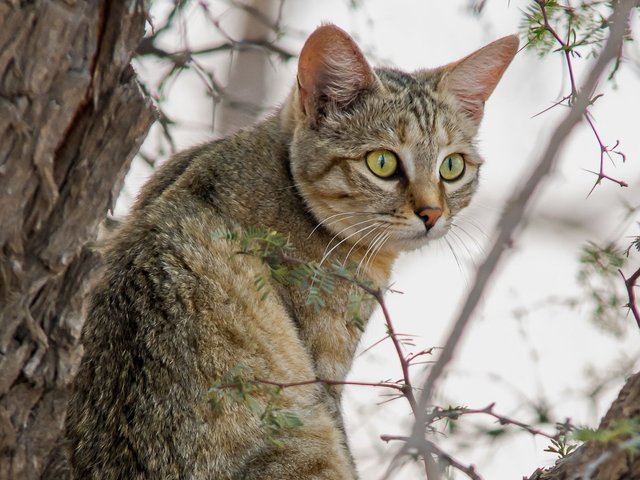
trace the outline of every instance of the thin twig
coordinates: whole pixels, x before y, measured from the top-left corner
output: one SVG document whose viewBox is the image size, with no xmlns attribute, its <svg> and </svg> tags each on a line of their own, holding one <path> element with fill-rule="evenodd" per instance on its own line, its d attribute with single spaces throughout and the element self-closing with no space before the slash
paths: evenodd
<svg viewBox="0 0 640 480">
<path fill-rule="evenodd" d="M 540 8 L 544 23 L 543 25 L 548 32 L 553 36 L 560 45 L 560 48 L 563 52 L 567 65 L 571 87 L 571 100 L 575 101 L 578 93 L 574 73 L 571 56 L 572 50 L 571 46 L 565 42 L 551 25 L 548 19 L 546 8 L 546 0 L 535 0 L 539 7 Z"/>
<path fill-rule="evenodd" d="M 637 283 L 640 278 L 640 268 L 638 268 L 630 277 L 626 278 L 621 270 L 618 271 L 622 277 L 624 281 L 628 296 L 629 302 L 627 306 L 630 310 L 635 318 L 638 325 L 640 328 L 640 312 L 637 305 L 636 301 L 635 292 L 635 288 L 638 286 Z"/>
<path fill-rule="evenodd" d="M 599 172 L 594 172 L 598 177 L 590 193 L 591 193 L 596 186 L 600 183 L 602 179 L 606 179 L 618 184 L 622 187 L 627 187 L 628 185 L 626 182 L 612 178 L 604 173 L 604 166 L 605 154 L 610 158 L 610 153 L 619 145 L 619 141 L 612 147 L 608 147 L 603 143 L 599 134 L 594 124 L 590 114 L 587 110 L 584 116 L 592 131 L 598 143 L 600 150 Z M 624 155 L 616 151 L 620 155 Z"/>
<path fill-rule="evenodd" d="M 576 100 L 578 93 L 572 60 L 572 56 L 576 44 L 571 44 L 569 37 L 571 30 L 570 26 L 567 30 L 567 41 L 563 40 L 557 31 L 552 26 L 549 21 L 546 9 L 547 0 L 535 0 L 539 7 L 542 15 L 543 21 L 542 25 L 555 39 L 560 46 L 559 50 L 563 52 L 565 59 L 571 87 L 571 93 L 536 115 L 535 116 L 563 103 L 567 100 L 571 106 Z M 604 156 L 609 155 L 617 147 L 618 143 L 612 148 L 607 147 L 602 141 L 600 136 L 592 120 L 588 108 L 584 108 L 584 116 L 591 128 L 599 145 L 600 151 L 600 165 L 599 172 L 587 171 L 598 176 L 589 194 L 589 196 L 604 178 L 625 188 L 629 185 L 625 182 L 614 178 L 604 173 Z M 603 94 L 599 94 L 590 99 L 588 106 L 590 106 Z M 619 49 L 615 56 L 618 63 L 620 59 Z M 584 93 L 590 97 L 592 95 L 593 89 Z M 624 155 L 620 152 L 614 152 L 622 156 L 624 162 Z M 621 49 L 622 41 L 619 45 Z M 597 85 L 594 84 L 592 89 Z"/>
<path fill-rule="evenodd" d="M 444 451 L 434 443 L 424 438 L 421 445 L 424 448 L 425 452 L 421 452 L 423 456 L 426 454 L 431 455 L 431 454 L 435 455 L 440 459 L 444 461 L 454 468 L 462 472 L 473 480 L 482 480 L 479 474 L 475 471 L 475 467 L 472 465 L 467 466 L 456 460 L 451 455 Z M 406 443 L 410 442 L 411 438 L 410 437 L 389 435 L 381 435 L 381 439 L 386 442 L 397 440 L 398 441 L 402 441 Z"/>
<path fill-rule="evenodd" d="M 186 49 L 170 52 L 159 47 L 153 43 L 154 37 L 147 37 L 140 42 L 137 52 L 138 57 L 148 55 L 163 59 L 168 59 L 179 65 L 185 65 L 192 57 L 222 52 L 253 50 L 262 50 L 271 54 L 277 54 L 284 61 L 294 58 L 294 54 L 268 41 L 248 40 L 230 41 L 193 50 Z"/>
<path fill-rule="evenodd" d="M 533 435 L 543 436 L 550 439 L 557 439 L 558 434 L 549 434 L 541 430 L 534 428 L 529 425 L 514 419 L 495 413 L 493 410 L 495 403 L 491 403 L 486 407 L 479 409 L 459 408 L 447 410 L 437 409 L 428 415 L 428 419 L 451 418 L 456 419 L 460 416 L 474 414 L 482 414 L 490 416 L 494 418 L 502 425 L 513 425 L 523 429 L 524 430 Z"/>
<path fill-rule="evenodd" d="M 322 384 L 330 386 L 346 386 L 344 385 L 358 386 L 377 387 L 394 389 L 402 392 L 403 389 L 401 385 L 388 382 L 369 382 L 347 381 L 342 381 L 319 378 L 295 382 L 280 382 L 264 379 L 257 378 L 241 382 L 244 384 L 248 383 L 255 385 L 263 384 L 264 385 L 269 385 L 284 389 L 295 387 L 306 386 L 316 384 Z M 226 383 L 215 387 L 219 389 L 229 389 L 241 387 L 241 383 Z"/>
</svg>

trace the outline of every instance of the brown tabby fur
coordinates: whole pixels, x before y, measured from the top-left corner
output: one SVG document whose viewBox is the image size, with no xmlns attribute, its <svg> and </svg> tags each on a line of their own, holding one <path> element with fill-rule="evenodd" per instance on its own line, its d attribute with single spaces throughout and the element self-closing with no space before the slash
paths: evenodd
<svg viewBox="0 0 640 480">
<path fill-rule="evenodd" d="M 340 390 L 315 384 L 283 390 L 275 405 L 295 412 L 304 425 L 278 431 L 279 446 L 268 440 L 257 416 L 242 401 L 228 401 L 215 410 L 207 402 L 207 390 L 226 373 L 242 363 L 244 376 L 280 382 L 297 382 L 318 378 L 345 380 L 360 334 L 345 309 L 351 285 L 343 281 L 319 311 L 306 305 L 307 292 L 299 287 L 274 285 L 272 293 L 263 299 L 254 286 L 257 275 L 268 277 L 266 266 L 257 258 L 237 254 L 237 245 L 213 234 L 223 228 L 241 232 L 251 227 L 266 227 L 285 234 L 296 249 L 295 255 L 303 261 L 348 261 L 360 265 L 359 276 L 382 288 L 388 280 L 392 263 L 401 250 L 416 248 L 446 232 L 454 216 L 471 201 L 481 161 L 473 143 L 484 105 L 517 49 L 517 38 L 508 36 L 451 65 L 410 74 L 388 69 L 372 70 L 351 38 L 336 26 L 324 25 L 311 34 L 300 56 L 297 86 L 281 109 L 263 122 L 236 135 L 182 152 L 160 169 L 144 188 L 131 214 L 112 239 L 105 253 L 106 271 L 93 293 L 83 336 L 85 352 L 68 412 L 67 433 L 75 476 L 82 479 L 355 479 L 357 474 L 347 446 L 340 413 Z M 401 165 L 396 176 L 380 179 L 366 168 L 365 154 L 381 148 L 395 152 Z M 447 184 L 439 178 L 439 164 L 450 152 L 464 155 L 467 170 L 461 179 Z M 428 207 L 442 213 L 433 227 L 425 228 L 425 218 L 417 215 Z M 368 318 L 374 305 L 369 301 L 362 306 L 362 318 Z"/>
</svg>

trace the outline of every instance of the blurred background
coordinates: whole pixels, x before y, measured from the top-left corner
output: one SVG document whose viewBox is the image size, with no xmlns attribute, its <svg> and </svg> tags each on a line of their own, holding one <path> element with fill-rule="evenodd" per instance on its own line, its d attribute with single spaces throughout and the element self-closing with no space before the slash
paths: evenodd
<svg viewBox="0 0 640 480">
<path fill-rule="evenodd" d="M 458 354 L 438 388 L 437 404 L 481 408 L 495 402 L 495 411 L 555 434 L 555 423 L 570 419 L 573 424 L 595 427 L 629 374 L 640 368 L 637 324 L 623 305 L 628 302 L 618 267 L 628 274 L 640 267 L 638 252 L 625 261 L 624 251 L 640 232 L 640 124 L 636 116 L 640 101 L 640 46 L 628 42 L 622 66 L 613 80 L 600 83 L 601 96 L 590 111 L 604 145 L 614 145 L 626 155 L 604 159 L 606 173 L 629 184 L 625 189 L 606 179 L 593 189 L 600 160 L 600 147 L 589 125 L 583 122 L 573 133 L 552 176 L 545 181 L 498 272 L 490 284 Z M 156 0 L 152 5 L 150 23 L 135 65 L 143 85 L 156 101 L 160 115 L 132 167 L 112 218 L 125 216 L 141 184 L 175 151 L 229 134 L 255 122 L 282 103 L 295 82 L 296 57 L 307 35 L 322 22 L 333 22 L 353 35 L 372 64 L 411 70 L 441 65 L 458 59 L 502 36 L 523 31 L 524 13 L 533 1 L 443 1 L 325 0 L 319 3 L 299 0 L 202 0 L 184 1 Z M 421 250 L 402 256 L 394 270 L 393 289 L 401 293 L 388 293 L 388 304 L 398 332 L 411 335 L 415 351 L 442 345 L 492 237 L 495 225 L 510 193 L 524 181 L 566 109 L 562 105 L 535 116 L 570 92 L 566 65 L 561 54 L 521 50 L 489 101 L 478 140 L 485 162 L 479 194 L 449 235 Z M 438 443 L 464 464 L 474 464 L 484 479 L 513 479 L 532 474 L 535 468 L 551 465 L 558 455 L 545 451 L 550 441 L 477 415 L 439 426 Z M 363 480 L 382 478 L 399 446 L 380 441 L 381 434 L 407 435 L 411 428 L 410 408 L 404 399 L 390 400 L 374 388 L 346 387 L 344 405 L 348 435 Z M 373 382 L 401 377 L 399 362 L 389 340 L 376 344 L 386 333 L 382 317 L 376 314 L 367 327 L 350 379 Z M 404 479 L 424 478 L 424 468 L 408 459 L 391 478 Z M 574 63 L 578 83 L 594 60 L 587 49 Z M 414 367 L 415 385 L 420 385 L 427 365 Z M 639 28 L 636 12 L 632 29 Z"/>
</svg>

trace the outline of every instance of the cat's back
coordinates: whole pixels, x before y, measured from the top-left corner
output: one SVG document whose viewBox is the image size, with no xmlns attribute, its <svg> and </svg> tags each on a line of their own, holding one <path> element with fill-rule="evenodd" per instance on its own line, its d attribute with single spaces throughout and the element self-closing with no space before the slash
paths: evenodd
<svg viewBox="0 0 640 480">
<path fill-rule="evenodd" d="M 268 274 L 260 260 L 237 254 L 237 245 L 220 238 L 220 230 L 236 230 L 268 213 L 274 182 L 286 181 L 286 172 L 278 164 L 281 153 L 270 130 L 263 127 L 183 153 L 169 162 L 145 187 L 130 218 L 119 228 L 106 249 L 104 271 L 92 294 L 83 336 L 85 352 L 75 383 L 67 424 L 77 478 L 93 478 L 99 471 L 101 478 L 231 478 L 234 471 L 260 448 L 260 422 L 245 411 L 214 412 L 207 401 L 208 389 L 226 373 L 240 365 L 266 377 L 285 380 L 313 378 L 313 373 L 290 319 L 276 295 L 265 298 L 255 291 L 255 277 Z M 259 147 L 266 161 L 259 175 L 245 166 Z"/>
</svg>

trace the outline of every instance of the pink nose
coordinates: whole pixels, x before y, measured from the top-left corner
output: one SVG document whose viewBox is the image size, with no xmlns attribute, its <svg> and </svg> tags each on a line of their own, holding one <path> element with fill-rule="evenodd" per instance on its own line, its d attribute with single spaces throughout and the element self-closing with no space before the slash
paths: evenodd
<svg viewBox="0 0 640 480">
<path fill-rule="evenodd" d="M 442 214 L 442 208 L 434 208 L 428 207 L 415 212 L 421 219 L 425 224 L 428 230 L 433 227 Z"/>
</svg>

